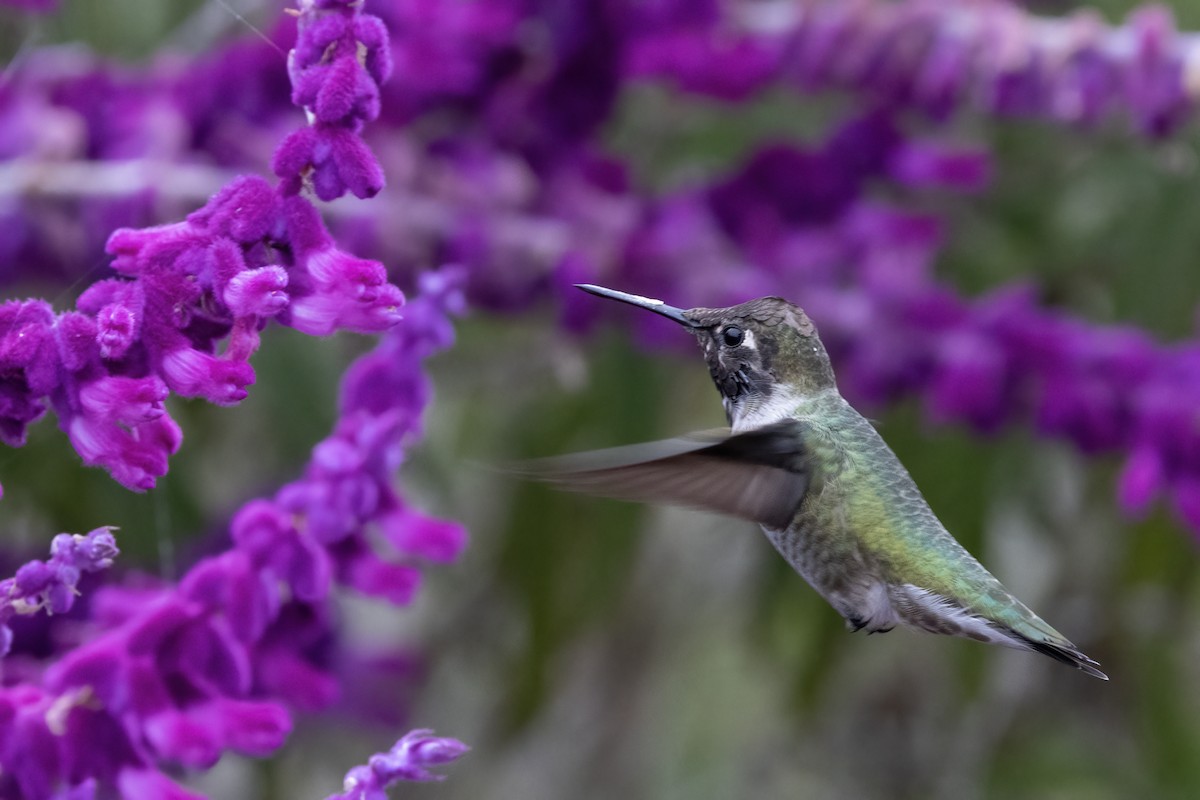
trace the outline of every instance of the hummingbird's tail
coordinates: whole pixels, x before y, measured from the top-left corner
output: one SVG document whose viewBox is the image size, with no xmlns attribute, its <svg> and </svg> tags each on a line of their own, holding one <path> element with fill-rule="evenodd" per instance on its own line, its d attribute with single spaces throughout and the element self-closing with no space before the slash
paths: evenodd
<svg viewBox="0 0 1200 800">
<path fill-rule="evenodd" d="M 1074 645 L 1065 639 L 1059 642 L 1043 640 L 1036 640 L 1014 631 L 1010 634 L 1030 649 L 1054 659 L 1062 663 L 1080 670 L 1091 676 L 1104 680 L 1109 680 L 1108 676 L 1098 669 L 1099 663 L 1078 650 Z"/>
</svg>

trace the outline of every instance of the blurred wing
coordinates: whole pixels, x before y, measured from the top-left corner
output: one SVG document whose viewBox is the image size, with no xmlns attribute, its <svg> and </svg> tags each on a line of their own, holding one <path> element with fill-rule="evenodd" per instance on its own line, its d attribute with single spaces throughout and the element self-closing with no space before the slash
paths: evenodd
<svg viewBox="0 0 1200 800">
<path fill-rule="evenodd" d="M 805 449 L 800 425 L 789 420 L 731 436 L 728 431 L 708 432 L 681 438 L 580 454 L 528 463 L 521 471 L 526 475 L 573 490 L 619 499 L 681 505 L 738 517 L 777 529 L 789 525 L 810 484 L 811 461 Z"/>
</svg>

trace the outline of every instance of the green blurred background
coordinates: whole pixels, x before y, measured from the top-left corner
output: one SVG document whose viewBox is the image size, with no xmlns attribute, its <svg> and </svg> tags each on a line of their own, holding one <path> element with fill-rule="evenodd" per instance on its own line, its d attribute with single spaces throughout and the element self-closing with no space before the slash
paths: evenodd
<svg viewBox="0 0 1200 800">
<path fill-rule="evenodd" d="M 487 464 L 663 437 L 722 424 L 722 410 L 699 357 L 647 353 L 614 328 L 581 342 L 564 336 L 545 313 L 462 320 L 459 344 L 432 363 L 437 398 L 402 478 L 416 505 L 468 524 L 473 543 L 458 565 L 427 570 L 427 584 L 412 610 L 399 612 L 348 599 L 346 621 L 363 640 L 411 643 L 427 652 L 429 673 L 410 720 L 475 747 L 440 786 L 403 786 L 398 797 L 492 798 L 1200 798 L 1200 589 L 1195 538 L 1162 509 L 1136 524 L 1119 517 L 1113 497 L 1115 458 L 1090 458 L 1019 428 L 986 440 L 958 428 L 929 426 L 913 404 L 871 412 L 947 527 L 1019 596 L 1105 666 L 1112 682 L 1097 682 L 1037 656 L 899 630 L 887 636 L 854 636 L 749 524 L 677 510 L 646 508 L 564 494 L 510 480 Z M 997 182 L 979 197 L 925 201 L 948 218 L 948 244 L 936 267 L 943 280 L 971 295 L 1023 278 L 1038 283 L 1048 301 L 1098 323 L 1137 323 L 1167 341 L 1194 335 L 1200 287 L 1200 178 L 1195 131 L 1156 145 L 1127 136 L 1120 126 L 1087 135 L 1039 123 L 997 122 L 967 117 L 946 132 L 959 140 L 989 144 L 996 154 Z M 170 474 L 153 494 L 131 496 L 99 471 L 83 469 L 52 421 L 38 426 L 25 450 L 0 453 L 7 537 L 18 546 L 41 547 L 54 532 L 119 524 L 126 561 L 167 576 L 178 573 L 192 538 L 217 529 L 240 502 L 290 479 L 334 418 L 335 385 L 343 365 L 370 343 L 356 336 L 319 341 L 273 328 L 254 362 L 260 376 L 249 400 L 232 410 L 178 402 L 171 408 L 187 436 Z M 662 186 L 728 166 L 764 136 L 818 137 L 847 106 L 844 98 L 765 97 L 738 113 L 644 88 L 628 93 L 607 139 Z M 135 60 L 165 45 L 196 51 L 223 37 L 248 33 L 225 5 L 266 26 L 276 11 L 258 2 L 217 3 L 65 2 L 61 14 L 34 22 L 10 14 L 0 17 L 0 53 L 54 41 L 79 41 Z M 193 784 L 219 798 L 317 798 L 339 788 L 341 772 L 398 735 L 331 718 L 310 720 L 276 761 L 266 766 L 231 758 Z M 1200 28 L 1200 3 L 1173 3 L 1180 26 Z M 1120 19 L 1131 3 L 1101 3 L 1108 19 Z M 1038 10 L 1062 14 L 1071 3 L 1041 3 Z"/>
</svg>

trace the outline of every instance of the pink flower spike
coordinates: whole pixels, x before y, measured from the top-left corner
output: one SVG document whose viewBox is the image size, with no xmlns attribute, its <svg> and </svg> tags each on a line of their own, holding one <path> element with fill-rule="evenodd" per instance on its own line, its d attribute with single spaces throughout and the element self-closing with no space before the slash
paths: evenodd
<svg viewBox="0 0 1200 800">
<path fill-rule="evenodd" d="M 102 358 L 115 360 L 123 357 L 138 336 L 140 325 L 139 315 L 129 306 L 114 304 L 105 307 L 97 316 L 97 338 L 100 348 Z"/>
<path fill-rule="evenodd" d="M 275 225 L 279 211 L 279 199 L 273 187 L 259 175 L 238 177 L 215 194 L 204 207 L 188 215 L 188 223 L 220 236 L 226 236 L 240 243 L 252 243 L 266 237 Z"/>
</svg>

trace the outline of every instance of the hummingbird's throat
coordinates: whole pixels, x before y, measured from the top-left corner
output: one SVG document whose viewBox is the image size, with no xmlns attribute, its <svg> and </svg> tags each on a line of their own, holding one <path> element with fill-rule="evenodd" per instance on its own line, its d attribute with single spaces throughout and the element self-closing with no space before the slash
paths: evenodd
<svg viewBox="0 0 1200 800">
<path fill-rule="evenodd" d="M 745 369 L 738 369 L 715 381 L 722 395 L 722 402 L 728 421 L 733 428 L 745 427 L 741 424 L 748 419 L 759 417 L 761 409 L 774 407 L 773 398 L 776 388 L 770 380 L 758 380 Z"/>
<path fill-rule="evenodd" d="M 723 395 L 726 401 L 731 403 L 735 401 L 749 390 L 749 380 L 744 370 L 739 370 L 735 372 L 727 374 L 721 383 L 720 387 Z"/>
</svg>

